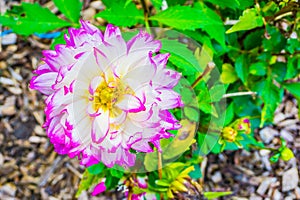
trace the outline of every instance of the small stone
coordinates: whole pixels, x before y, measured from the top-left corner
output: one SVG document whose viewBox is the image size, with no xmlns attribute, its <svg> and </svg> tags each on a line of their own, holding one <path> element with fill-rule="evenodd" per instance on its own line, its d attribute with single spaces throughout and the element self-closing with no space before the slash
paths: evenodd
<svg viewBox="0 0 300 200">
<path fill-rule="evenodd" d="M 0 187 L 0 194 L 3 193 L 8 195 L 12 197 L 14 197 L 16 193 L 16 189 L 17 190 L 15 185 L 11 184 L 7 184 Z"/>
<path fill-rule="evenodd" d="M 258 177 L 254 176 L 250 178 L 248 182 L 249 182 L 249 184 L 256 186 L 258 186 L 262 181 L 262 177 Z"/>
<path fill-rule="evenodd" d="M 96 15 L 96 10 L 95 9 L 90 7 L 90 8 L 87 9 L 82 12 L 82 15 L 84 20 L 90 20 L 94 19 L 95 13 Z"/>
<path fill-rule="evenodd" d="M 296 188 L 298 184 L 299 178 L 299 176 L 298 171 L 296 167 L 294 167 L 292 168 L 287 171 L 283 173 L 282 182 L 282 191 L 284 192 L 289 191 Z"/>
<path fill-rule="evenodd" d="M 94 1 L 90 3 L 90 6 L 95 9 L 99 10 L 103 10 L 105 8 L 104 4 L 100 1 L 96 0 L 98 1 Z"/>
<path fill-rule="evenodd" d="M 220 171 L 218 171 L 214 173 L 211 178 L 214 183 L 217 183 L 222 181 L 222 175 Z"/>
<path fill-rule="evenodd" d="M 6 88 L 9 89 L 7 90 L 13 94 L 17 95 L 22 94 L 22 90 L 20 88 L 16 87 L 10 87 Z"/>
<path fill-rule="evenodd" d="M 269 178 L 264 179 L 258 188 L 256 192 L 261 195 L 264 195 L 268 189 L 271 183 L 272 183 L 276 182 L 276 178 L 272 178 L 268 177 Z"/>
<path fill-rule="evenodd" d="M 259 151 L 260 155 L 263 156 L 268 156 L 271 152 L 272 151 L 265 149 L 263 149 Z"/>
<path fill-rule="evenodd" d="M 270 127 L 265 127 L 264 129 L 260 130 L 259 135 L 260 133 L 260 136 L 264 143 L 270 143 L 275 136 L 279 135 L 278 131 Z"/>
<path fill-rule="evenodd" d="M 4 85 L 14 85 L 15 83 L 13 80 L 5 77 L 0 77 L 0 83 Z"/>
<path fill-rule="evenodd" d="M 262 200 L 262 197 L 255 195 L 251 195 L 249 199 L 250 200 Z"/>
<path fill-rule="evenodd" d="M 2 166 L 4 162 L 4 158 L 3 154 L 0 153 L 0 166 Z"/>
<path fill-rule="evenodd" d="M 278 189 L 275 189 L 273 193 L 272 199 L 275 200 L 281 200 L 282 198 L 282 196 Z"/>
<path fill-rule="evenodd" d="M 29 138 L 29 142 L 34 143 L 42 143 L 46 141 L 45 138 L 44 138 L 37 136 L 30 136 Z"/>
<path fill-rule="evenodd" d="M 273 123 L 276 124 L 277 124 L 281 121 L 285 119 L 287 117 L 281 112 L 277 113 L 276 113 L 274 117 Z"/>
<path fill-rule="evenodd" d="M 294 138 L 291 132 L 288 131 L 284 129 L 283 128 L 280 132 L 280 136 L 284 139 L 289 142 L 291 142 L 295 139 Z"/>
<path fill-rule="evenodd" d="M 285 120 L 279 123 L 278 124 L 279 127 L 284 127 L 293 125 L 297 124 L 298 120 L 296 119 L 287 119 L 289 120 Z"/>
<path fill-rule="evenodd" d="M 268 156 L 263 156 L 262 155 L 261 160 L 265 168 L 269 171 L 273 170 L 272 169 L 272 167 Z"/>
<path fill-rule="evenodd" d="M 286 197 L 285 196 L 284 200 L 295 200 L 295 195 L 290 195 Z"/>
<path fill-rule="evenodd" d="M 4 35 L 2 38 L 2 45 L 6 45 L 15 44 L 17 39 L 17 35 L 14 33 L 9 33 L 11 34 Z"/>
</svg>

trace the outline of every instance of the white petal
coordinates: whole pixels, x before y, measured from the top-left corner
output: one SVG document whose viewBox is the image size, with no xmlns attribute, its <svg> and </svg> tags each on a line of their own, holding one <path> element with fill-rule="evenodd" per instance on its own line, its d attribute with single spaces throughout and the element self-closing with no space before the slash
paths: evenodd
<svg viewBox="0 0 300 200">
<path fill-rule="evenodd" d="M 102 111 L 101 114 L 93 119 L 92 128 L 92 138 L 93 142 L 97 143 L 101 143 L 104 140 L 108 133 L 110 126 L 109 115 L 109 111 Z"/>
</svg>

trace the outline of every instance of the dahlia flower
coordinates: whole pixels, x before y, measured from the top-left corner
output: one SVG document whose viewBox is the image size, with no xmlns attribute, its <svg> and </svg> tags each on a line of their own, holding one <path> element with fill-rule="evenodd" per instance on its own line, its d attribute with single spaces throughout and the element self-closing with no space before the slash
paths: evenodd
<svg viewBox="0 0 300 200">
<path fill-rule="evenodd" d="M 160 54 L 161 43 L 146 32 L 141 31 L 126 43 L 122 37 L 119 28 L 108 24 L 104 34 L 88 22 L 82 21 L 79 29 L 70 28 L 65 36 L 66 45 L 56 45 L 54 50 L 43 50 L 43 63 L 37 69 L 30 83 L 30 87 L 39 91 L 47 96 L 45 103 L 46 120 L 44 126 L 47 130 L 47 134 L 56 151 L 61 154 L 67 154 L 71 157 L 77 156 L 82 165 L 89 166 L 96 163 L 103 162 L 108 168 L 116 164 L 129 167 L 135 165 L 136 153 L 143 152 L 152 152 L 155 146 L 161 152 L 160 140 L 173 136 L 167 131 L 177 129 L 181 126 L 168 110 L 184 105 L 179 94 L 172 90 L 182 75 L 165 67 L 170 54 Z"/>
</svg>

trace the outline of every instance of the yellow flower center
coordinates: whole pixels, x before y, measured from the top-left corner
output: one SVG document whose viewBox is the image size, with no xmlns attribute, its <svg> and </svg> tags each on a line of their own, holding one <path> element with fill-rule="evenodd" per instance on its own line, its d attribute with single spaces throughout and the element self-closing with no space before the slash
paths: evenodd
<svg viewBox="0 0 300 200">
<path fill-rule="evenodd" d="M 109 87 L 107 83 L 104 80 L 97 88 L 94 94 L 94 98 L 93 107 L 96 111 L 97 110 L 100 108 L 105 111 L 107 110 L 111 110 L 114 104 L 117 100 L 121 92 L 120 89 L 120 87 Z"/>
<path fill-rule="evenodd" d="M 117 101 L 121 100 L 122 96 L 125 94 L 134 94 L 133 90 L 129 87 L 122 84 L 118 79 L 117 81 L 113 81 L 108 83 L 105 81 L 101 82 L 98 86 L 94 94 L 93 99 L 93 109 L 97 111 L 97 110 L 101 109 L 104 111 L 108 111 L 106 110 L 113 111 L 109 113 L 111 117 L 115 117 L 113 116 L 121 113 L 121 110 L 115 106 L 114 106 Z"/>
</svg>

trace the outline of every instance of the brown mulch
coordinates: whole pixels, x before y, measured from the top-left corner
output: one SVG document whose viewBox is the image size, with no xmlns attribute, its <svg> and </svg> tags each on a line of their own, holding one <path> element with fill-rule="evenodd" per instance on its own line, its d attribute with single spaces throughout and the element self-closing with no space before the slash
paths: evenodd
<svg viewBox="0 0 300 200">
<path fill-rule="evenodd" d="M 84 169 L 77 160 L 58 155 L 53 150 L 53 146 L 49 141 L 42 126 L 44 121 L 44 98 L 39 92 L 28 89 L 28 84 L 39 61 L 42 56 L 41 51 L 49 48 L 50 40 L 43 40 L 32 36 L 27 38 L 18 37 L 17 41 L 9 45 L 1 45 L 0 58 L 0 200 L 37 199 L 51 200 L 60 199 L 74 199 Z M 268 147 L 278 147 L 280 137 L 286 139 L 289 147 L 294 150 L 295 158 L 287 162 L 280 161 L 272 165 L 268 160 L 270 152 L 262 150 L 254 150 L 250 152 L 243 150 L 228 152 L 218 155 L 209 155 L 202 164 L 202 168 L 205 170 L 203 179 L 205 191 L 234 191 L 230 199 L 284 199 L 300 199 L 299 177 L 300 143 L 300 126 L 296 101 L 288 93 L 276 112 L 275 125 L 263 131 L 270 133 L 267 139 L 261 130 L 257 130 L 257 138 L 266 142 Z M 94 7 L 101 6 L 98 1 L 93 1 L 94 8 L 87 5 L 83 13 L 85 19 L 89 19 L 96 10 Z M 87 193 L 83 193 L 79 199 L 108 199 L 105 197 L 92 197 Z M 110 199 L 117 199 L 113 195 Z"/>
</svg>

